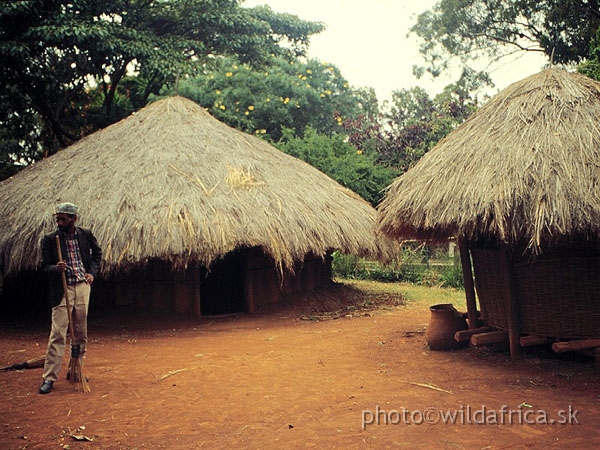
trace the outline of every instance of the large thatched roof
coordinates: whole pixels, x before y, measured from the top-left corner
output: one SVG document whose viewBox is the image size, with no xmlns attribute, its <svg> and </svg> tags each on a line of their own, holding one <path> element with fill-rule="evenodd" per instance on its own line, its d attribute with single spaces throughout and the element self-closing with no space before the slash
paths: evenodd
<svg viewBox="0 0 600 450">
<path fill-rule="evenodd" d="M 469 119 L 441 141 L 412 168 L 392 183 L 378 209 L 380 227 L 386 234 L 397 237 L 432 238 L 439 239 L 452 236 L 492 235 L 508 243 L 526 239 L 534 250 L 558 237 L 576 234 L 600 236 L 600 84 L 582 75 L 555 69 L 547 69 L 510 86 L 499 93 Z"/>
<path fill-rule="evenodd" d="M 309 252 L 322 256 L 331 249 L 362 255 L 377 255 L 381 248 L 375 232 L 376 211 L 366 202 L 313 167 L 278 150 L 261 140 L 233 129 L 211 117 L 203 108 L 185 98 L 175 97 L 156 102 L 124 120 L 89 136 L 49 158 L 34 164 L 0 184 L 0 266 L 4 274 L 37 267 L 40 261 L 40 242 L 42 235 L 56 228 L 52 217 L 57 202 L 69 201 L 80 205 L 79 225 L 91 228 L 103 247 L 105 272 L 158 258 L 170 261 L 176 267 L 182 267 L 194 260 L 206 265 L 237 248 L 260 246 L 281 268 L 290 268 Z"/>
</svg>

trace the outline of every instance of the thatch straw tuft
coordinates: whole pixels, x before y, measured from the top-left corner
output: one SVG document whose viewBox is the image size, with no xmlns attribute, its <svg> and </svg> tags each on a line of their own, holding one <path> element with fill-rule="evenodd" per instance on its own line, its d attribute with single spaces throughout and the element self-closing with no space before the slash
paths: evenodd
<svg viewBox="0 0 600 450">
<path fill-rule="evenodd" d="M 260 186 L 266 184 L 262 181 L 259 181 L 251 174 L 249 170 L 241 168 L 228 167 L 227 183 L 233 188 L 241 189 L 246 188 L 248 189 L 253 187 Z"/>
<path fill-rule="evenodd" d="M 534 251 L 543 244 L 568 235 L 599 236 L 600 230 L 600 84 L 582 75 L 555 69 L 548 69 L 511 85 L 501 92 L 438 144 L 411 169 L 392 183 L 379 207 L 379 226 L 385 234 L 398 238 L 441 239 L 461 235 L 471 238 L 481 235 L 491 235 L 509 243 L 525 239 Z"/>
<path fill-rule="evenodd" d="M 261 247 L 282 268 L 290 268 L 308 253 L 323 255 L 332 249 L 363 255 L 382 256 L 388 249 L 375 233 L 376 211 L 366 202 L 313 167 L 278 150 L 261 140 L 231 128 L 213 118 L 200 106 L 180 96 L 156 102 L 120 122 L 85 138 L 48 159 L 34 164 L 0 184 L 0 267 L 4 274 L 38 267 L 40 260 L 40 242 L 42 235 L 54 229 L 53 213 L 56 202 L 72 201 L 80 206 L 79 224 L 93 230 L 104 250 L 103 273 L 143 263 L 152 258 L 158 258 L 172 262 L 174 267 L 184 267 L 194 260 L 206 265 L 239 247 Z"/>
</svg>

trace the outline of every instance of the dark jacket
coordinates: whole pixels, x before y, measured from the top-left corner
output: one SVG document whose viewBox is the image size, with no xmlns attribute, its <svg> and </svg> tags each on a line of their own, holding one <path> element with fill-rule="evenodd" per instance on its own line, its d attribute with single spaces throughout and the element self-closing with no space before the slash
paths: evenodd
<svg viewBox="0 0 600 450">
<path fill-rule="evenodd" d="M 59 305 L 63 295 L 63 288 L 61 274 L 56 268 L 56 265 L 59 260 L 56 245 L 55 236 L 59 235 L 62 256 L 65 260 L 67 253 L 67 248 L 63 233 L 59 229 L 44 236 L 42 243 L 42 269 L 46 272 L 48 279 L 48 295 L 50 302 L 53 307 Z M 91 274 L 96 278 L 99 270 L 102 257 L 102 251 L 90 229 L 76 227 L 76 231 L 84 267 L 87 273 Z"/>
</svg>

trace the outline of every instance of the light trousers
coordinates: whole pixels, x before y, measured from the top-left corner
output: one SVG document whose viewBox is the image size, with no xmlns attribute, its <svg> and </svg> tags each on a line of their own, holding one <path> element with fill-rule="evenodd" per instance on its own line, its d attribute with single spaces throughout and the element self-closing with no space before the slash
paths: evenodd
<svg viewBox="0 0 600 450">
<path fill-rule="evenodd" d="M 68 326 L 68 315 L 71 315 L 73 327 L 74 341 L 70 345 L 79 344 L 80 348 L 79 358 L 83 359 L 85 353 L 88 340 L 87 333 L 87 318 L 91 286 L 84 282 L 73 285 L 68 285 L 68 293 L 70 308 L 68 312 L 65 298 L 63 297 L 60 304 L 52 309 L 52 324 L 48 344 L 43 374 L 43 380 L 56 381 L 61 369 L 67 340 Z"/>
</svg>

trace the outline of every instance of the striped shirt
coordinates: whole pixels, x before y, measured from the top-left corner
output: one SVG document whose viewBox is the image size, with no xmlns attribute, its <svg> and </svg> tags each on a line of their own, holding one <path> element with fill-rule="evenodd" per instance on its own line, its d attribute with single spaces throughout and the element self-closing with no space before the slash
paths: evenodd
<svg viewBox="0 0 600 450">
<path fill-rule="evenodd" d="M 84 267 L 79 244 L 76 232 L 73 236 L 63 235 L 65 239 L 67 251 L 67 255 L 66 260 L 68 267 L 66 274 L 67 284 L 71 285 L 76 284 L 85 280 L 85 269 Z"/>
</svg>

